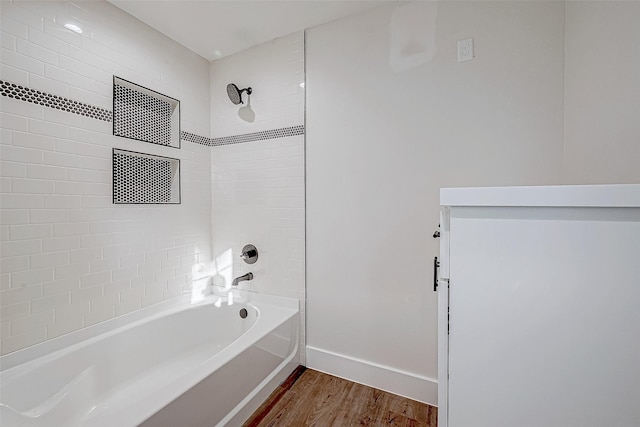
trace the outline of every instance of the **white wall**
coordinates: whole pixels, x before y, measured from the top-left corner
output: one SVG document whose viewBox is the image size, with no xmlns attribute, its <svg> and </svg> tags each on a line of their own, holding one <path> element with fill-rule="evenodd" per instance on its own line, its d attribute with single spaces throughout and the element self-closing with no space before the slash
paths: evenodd
<svg viewBox="0 0 640 427">
<path fill-rule="evenodd" d="M 432 262 L 439 244 L 431 236 L 438 224 L 439 188 L 451 186 L 547 184 L 560 182 L 562 176 L 564 4 L 557 2 L 418 2 L 404 6 L 387 5 L 373 11 L 308 30 L 306 37 L 307 97 L 307 353 L 309 366 L 423 401 L 436 403 L 437 366 L 436 317 L 436 295 L 432 289 Z M 470 37 L 474 38 L 476 58 L 471 62 L 457 63 L 456 41 Z"/>
<path fill-rule="evenodd" d="M 184 141 L 180 150 L 112 136 L 112 123 L 17 100 L 1 97 L 1 215 L 1 354 L 7 353 L 176 296 L 190 288 L 194 268 L 211 257 L 210 238 L 210 148 Z M 20 85 L 111 110 L 113 74 L 181 100 L 182 131 L 208 136 L 209 126 L 208 62 L 106 2 L 2 2 L 2 48 L 0 78 Z M 112 206 L 111 151 L 114 147 L 181 159 L 182 205 Z M 68 21 L 78 24 L 85 30 L 81 36 L 62 27 Z"/>
<path fill-rule="evenodd" d="M 565 174 L 567 183 L 625 183 L 640 182 L 640 2 L 635 1 L 597 2 L 566 2 L 565 75 Z"/>
<path fill-rule="evenodd" d="M 212 163 L 212 201 L 213 255 L 218 259 L 217 268 L 225 279 L 215 283 L 228 285 L 232 278 L 250 271 L 254 273 L 254 281 L 240 283 L 239 288 L 300 299 L 301 303 L 301 362 L 304 363 L 305 234 L 304 215 L 305 202 L 304 173 L 304 134 L 213 147 L 211 155 Z M 211 63 L 211 125 L 213 138 L 234 136 L 304 125 L 304 90 L 299 84 L 304 81 L 304 35 L 301 31 Z M 252 87 L 253 93 L 249 99 L 244 93 L 245 105 L 232 105 L 227 96 L 226 89 L 227 83 L 235 83 L 241 88 Z M 241 248 L 248 243 L 256 245 L 260 254 L 257 263 L 249 266 L 239 258 Z"/>
</svg>

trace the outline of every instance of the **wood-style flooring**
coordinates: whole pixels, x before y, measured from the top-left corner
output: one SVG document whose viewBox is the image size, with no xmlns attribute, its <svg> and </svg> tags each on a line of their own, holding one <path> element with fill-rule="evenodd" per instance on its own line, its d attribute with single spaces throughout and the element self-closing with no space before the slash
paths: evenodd
<svg viewBox="0 0 640 427">
<path fill-rule="evenodd" d="M 262 404 L 242 427 L 292 427 L 311 426 L 324 427 L 369 426 L 425 427 L 437 427 L 437 408 L 432 406 L 313 370 L 301 366 Z"/>
</svg>

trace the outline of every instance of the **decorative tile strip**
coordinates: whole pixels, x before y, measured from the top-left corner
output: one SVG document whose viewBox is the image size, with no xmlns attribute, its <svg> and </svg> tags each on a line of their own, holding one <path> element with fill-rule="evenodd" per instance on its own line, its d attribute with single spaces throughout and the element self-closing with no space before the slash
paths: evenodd
<svg viewBox="0 0 640 427">
<path fill-rule="evenodd" d="M 303 135 L 305 131 L 304 125 L 299 125 L 290 127 L 274 129 L 258 132 L 215 138 L 211 138 L 211 146 L 218 146 L 236 144 L 264 140 L 280 138 L 299 135 Z"/>
<path fill-rule="evenodd" d="M 0 95 L 15 99 L 32 103 L 108 122 L 112 122 L 113 116 L 112 111 L 33 89 L 5 81 L 0 79 Z M 268 130 L 252 133 L 213 138 L 203 136 L 184 131 L 180 133 L 182 140 L 207 146 L 221 146 L 300 135 L 305 133 L 305 125 L 298 125 L 289 127 Z"/>
<path fill-rule="evenodd" d="M 0 94 L 7 97 L 48 107 L 108 122 L 112 122 L 112 112 L 105 109 L 51 94 L 1 80 L 0 81 Z"/>
<path fill-rule="evenodd" d="M 181 139 L 190 142 L 207 146 L 211 146 L 211 138 L 199 135 L 184 131 L 182 131 L 181 134 Z"/>
</svg>

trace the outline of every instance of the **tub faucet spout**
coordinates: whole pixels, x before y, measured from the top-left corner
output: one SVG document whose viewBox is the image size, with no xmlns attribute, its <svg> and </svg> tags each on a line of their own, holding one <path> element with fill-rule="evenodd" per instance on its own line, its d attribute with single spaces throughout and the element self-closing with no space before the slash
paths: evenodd
<svg viewBox="0 0 640 427">
<path fill-rule="evenodd" d="M 246 274 L 233 279 L 232 284 L 232 286 L 237 286 L 239 282 L 244 281 L 249 281 L 253 279 L 253 274 L 254 273 L 250 272 Z"/>
</svg>

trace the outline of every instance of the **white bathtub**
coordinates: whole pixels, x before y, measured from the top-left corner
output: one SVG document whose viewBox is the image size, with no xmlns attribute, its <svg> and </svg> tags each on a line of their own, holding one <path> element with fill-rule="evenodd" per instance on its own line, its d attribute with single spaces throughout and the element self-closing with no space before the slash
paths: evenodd
<svg viewBox="0 0 640 427">
<path fill-rule="evenodd" d="M 174 426 L 189 427 L 240 425 L 298 364 L 299 309 L 297 300 L 235 291 L 236 303 L 230 306 L 226 300 L 216 306 L 217 296 L 194 305 L 186 297 L 171 301 L 84 329 L 0 358 L 0 418 L 2 427 L 79 427 Z M 247 317 L 242 319 L 238 311 L 247 309 Z"/>
</svg>

